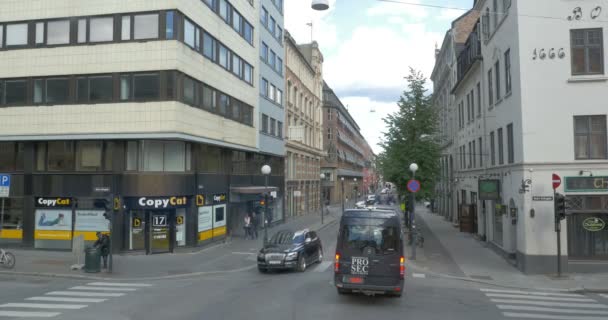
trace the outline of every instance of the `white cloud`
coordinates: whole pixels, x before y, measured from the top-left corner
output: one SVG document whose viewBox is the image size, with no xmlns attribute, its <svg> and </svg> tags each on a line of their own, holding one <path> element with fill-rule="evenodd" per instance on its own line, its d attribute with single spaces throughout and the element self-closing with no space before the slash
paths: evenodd
<svg viewBox="0 0 608 320">
<path fill-rule="evenodd" d="M 393 16 L 388 19 L 388 21 L 389 23 L 394 24 L 401 24 L 405 23 L 405 21 L 402 17 L 394 16 Z"/>
<path fill-rule="evenodd" d="M 311 0 L 288 0 L 284 2 L 285 27 L 294 39 L 299 43 L 310 43 L 311 37 L 311 29 L 307 24 L 313 22 L 313 39 L 318 42 L 321 48 L 331 48 L 337 45 L 337 30 L 335 24 L 332 23 L 332 18 L 331 14 L 335 7 L 336 0 L 329 0 L 330 9 L 323 11 L 316 11 L 311 8 Z"/>
<path fill-rule="evenodd" d="M 403 4 L 387 2 L 379 3 L 371 7 L 366 11 L 367 15 L 372 16 L 406 16 L 418 19 L 422 19 L 428 17 L 429 13 L 427 9 L 423 7 L 414 4 L 419 4 L 422 2 L 419 0 L 409 0 L 407 4 L 403 3 Z"/>
<path fill-rule="evenodd" d="M 359 126 L 362 134 L 376 154 L 378 154 L 383 150 L 378 144 L 383 136 L 386 125 L 382 119 L 388 115 L 399 110 L 396 103 L 386 103 L 374 101 L 367 97 L 345 97 L 340 99 L 344 105 L 348 105 L 349 112 Z M 369 112 L 373 108 L 376 112 Z"/>
<path fill-rule="evenodd" d="M 454 20 L 463 14 L 464 14 L 465 11 L 456 9 L 442 9 L 437 17 L 437 19 L 442 20 L 446 20 L 450 21 Z"/>
</svg>

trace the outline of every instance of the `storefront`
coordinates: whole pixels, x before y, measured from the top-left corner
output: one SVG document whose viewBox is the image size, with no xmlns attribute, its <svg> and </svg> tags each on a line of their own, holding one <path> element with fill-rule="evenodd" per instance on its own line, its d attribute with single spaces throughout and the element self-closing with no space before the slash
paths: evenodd
<svg viewBox="0 0 608 320">
<path fill-rule="evenodd" d="M 565 177 L 565 190 L 569 207 L 567 218 L 568 238 L 568 252 L 569 260 L 601 260 L 608 261 L 608 177 Z"/>
</svg>

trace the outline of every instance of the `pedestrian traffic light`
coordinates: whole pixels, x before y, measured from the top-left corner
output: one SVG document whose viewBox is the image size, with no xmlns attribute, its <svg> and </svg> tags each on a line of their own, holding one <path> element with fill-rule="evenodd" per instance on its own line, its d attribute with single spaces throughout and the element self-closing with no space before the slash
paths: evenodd
<svg viewBox="0 0 608 320">
<path fill-rule="evenodd" d="M 562 220 L 565 219 L 566 213 L 566 211 L 568 208 L 566 197 L 562 194 L 556 192 L 554 201 L 555 209 L 555 217 L 556 221 Z"/>
</svg>

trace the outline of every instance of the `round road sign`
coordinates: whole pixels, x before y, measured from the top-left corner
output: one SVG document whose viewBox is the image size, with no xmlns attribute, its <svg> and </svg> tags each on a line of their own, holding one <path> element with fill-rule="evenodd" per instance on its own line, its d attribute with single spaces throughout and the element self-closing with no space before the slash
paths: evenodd
<svg viewBox="0 0 608 320">
<path fill-rule="evenodd" d="M 556 174 L 552 174 L 552 183 L 553 189 L 557 189 L 561 184 L 562 181 L 560 176 Z"/>
<path fill-rule="evenodd" d="M 420 182 L 417 180 L 409 180 L 407 184 L 407 190 L 413 193 L 417 193 L 420 189 Z"/>
</svg>

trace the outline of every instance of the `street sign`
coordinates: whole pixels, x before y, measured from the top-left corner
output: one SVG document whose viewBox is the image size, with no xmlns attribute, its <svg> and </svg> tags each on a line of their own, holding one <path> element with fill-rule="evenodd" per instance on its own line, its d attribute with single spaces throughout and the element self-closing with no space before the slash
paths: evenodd
<svg viewBox="0 0 608 320">
<path fill-rule="evenodd" d="M 533 196 L 532 199 L 534 201 L 553 201 L 553 196 Z"/>
<path fill-rule="evenodd" d="M 110 187 L 104 186 L 100 187 L 94 187 L 93 190 L 95 192 L 106 193 L 110 192 Z"/>
<path fill-rule="evenodd" d="M 9 197 L 10 189 L 10 175 L 6 174 L 0 174 L 0 198 L 7 198 Z"/>
<path fill-rule="evenodd" d="M 552 185 L 554 190 L 558 188 L 561 184 L 562 181 L 560 176 L 556 174 L 552 174 Z"/>
<path fill-rule="evenodd" d="M 413 180 L 413 179 L 408 181 L 407 186 L 408 191 L 412 192 L 413 193 L 417 193 L 420 189 L 420 182 L 417 180 Z"/>
</svg>

